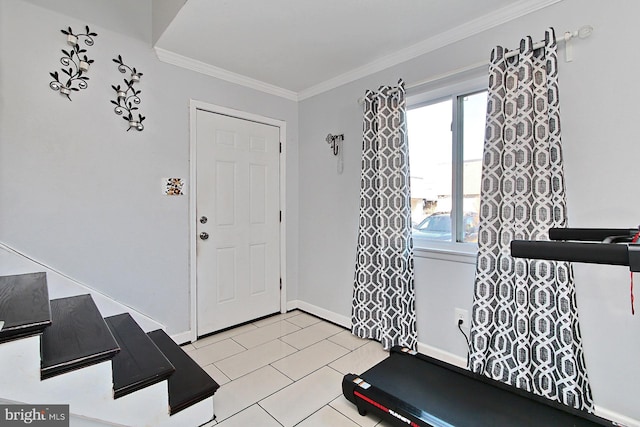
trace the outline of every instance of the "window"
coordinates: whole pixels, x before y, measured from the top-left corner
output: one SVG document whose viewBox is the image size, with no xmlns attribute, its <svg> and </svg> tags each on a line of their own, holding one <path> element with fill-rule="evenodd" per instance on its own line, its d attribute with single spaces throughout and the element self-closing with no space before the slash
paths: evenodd
<svg viewBox="0 0 640 427">
<path fill-rule="evenodd" d="M 413 234 L 417 247 L 433 245 L 433 241 L 460 243 L 477 243 L 478 232 L 481 170 L 487 95 L 486 91 L 467 91 L 458 93 L 432 101 L 411 104 L 407 112 L 407 119 L 411 180 L 411 199 Z"/>
</svg>

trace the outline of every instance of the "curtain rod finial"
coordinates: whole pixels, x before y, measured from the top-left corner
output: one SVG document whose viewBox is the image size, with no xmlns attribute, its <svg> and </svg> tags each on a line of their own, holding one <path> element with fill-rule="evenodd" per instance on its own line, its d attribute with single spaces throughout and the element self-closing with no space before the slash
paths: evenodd
<svg viewBox="0 0 640 427">
<path fill-rule="evenodd" d="M 592 34 L 593 30 L 593 27 L 589 25 L 586 25 L 579 28 L 576 35 L 580 38 L 583 39 L 588 37 Z"/>
</svg>

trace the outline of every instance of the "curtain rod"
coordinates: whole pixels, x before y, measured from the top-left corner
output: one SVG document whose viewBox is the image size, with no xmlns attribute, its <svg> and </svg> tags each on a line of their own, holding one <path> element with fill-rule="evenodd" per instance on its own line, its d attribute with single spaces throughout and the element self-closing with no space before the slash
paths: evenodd
<svg viewBox="0 0 640 427">
<path fill-rule="evenodd" d="M 426 84 L 436 82 L 457 75 L 484 67 L 488 67 L 489 63 L 488 61 L 483 61 L 455 69 L 451 71 L 434 76 L 405 86 L 405 90 L 407 90 L 421 86 Z M 577 37 L 581 39 L 589 37 L 593 31 L 593 27 L 589 25 L 585 25 L 574 31 L 568 31 L 560 38 L 556 38 L 556 43 L 564 40 L 565 46 L 565 61 L 570 62 L 573 60 L 572 53 L 571 39 Z M 519 48 L 508 52 L 505 56 L 505 59 L 517 56 L 519 53 Z M 545 46 L 545 41 L 541 41 L 533 45 L 534 50 Z M 358 98 L 358 104 L 364 104 L 364 97 Z"/>
<path fill-rule="evenodd" d="M 589 25 L 581 26 L 578 30 L 572 32 L 570 31 L 565 32 L 561 38 L 556 37 L 555 41 L 558 43 L 561 41 L 565 41 L 565 61 L 570 63 L 573 59 L 572 54 L 572 47 L 570 43 L 570 39 L 577 37 L 581 39 L 587 38 L 591 35 L 593 31 L 593 27 Z M 515 49 L 505 54 L 505 59 L 506 59 L 519 55 L 519 49 Z M 533 50 L 535 50 L 544 47 L 546 42 L 541 40 L 540 42 L 533 44 Z"/>
</svg>

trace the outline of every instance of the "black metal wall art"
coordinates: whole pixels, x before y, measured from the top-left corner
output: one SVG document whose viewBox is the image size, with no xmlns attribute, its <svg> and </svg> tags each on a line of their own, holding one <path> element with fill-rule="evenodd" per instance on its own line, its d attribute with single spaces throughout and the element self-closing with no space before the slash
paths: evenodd
<svg viewBox="0 0 640 427">
<path fill-rule="evenodd" d="M 67 43 L 70 47 L 70 50 L 62 49 L 63 57 L 59 60 L 63 66 L 61 69 L 61 74 L 57 71 L 51 72 L 50 76 L 55 79 L 49 83 L 50 88 L 57 91 L 71 101 L 71 92 L 75 92 L 88 87 L 87 81 L 90 79 L 85 75 L 88 72 L 90 65 L 95 61 L 87 56 L 87 50 L 79 45 L 82 40 L 86 46 L 93 46 L 94 42 L 93 37 L 97 37 L 97 33 L 90 31 L 89 26 L 85 26 L 85 33 L 74 34 L 70 26 L 60 31 L 67 36 Z"/>
<path fill-rule="evenodd" d="M 339 142 L 345 141 L 344 140 L 344 135 L 342 134 L 336 135 L 328 134 L 325 140 L 329 145 L 331 148 L 334 155 L 337 156 L 339 152 Z"/>
<path fill-rule="evenodd" d="M 146 118 L 139 113 L 137 118 L 134 117 L 134 111 L 138 110 L 138 106 L 141 101 L 139 97 L 141 91 L 135 88 L 134 84 L 138 83 L 143 74 L 135 69 L 130 67 L 123 62 L 121 55 L 112 60 L 118 64 L 118 69 L 122 74 L 130 73 L 130 79 L 124 79 L 124 86 L 117 85 L 111 85 L 116 93 L 116 100 L 111 100 L 111 103 L 115 105 L 114 112 L 118 115 L 122 115 L 124 120 L 128 121 L 129 125 L 128 131 L 132 128 L 141 131 L 145 128 L 142 123 Z"/>
</svg>

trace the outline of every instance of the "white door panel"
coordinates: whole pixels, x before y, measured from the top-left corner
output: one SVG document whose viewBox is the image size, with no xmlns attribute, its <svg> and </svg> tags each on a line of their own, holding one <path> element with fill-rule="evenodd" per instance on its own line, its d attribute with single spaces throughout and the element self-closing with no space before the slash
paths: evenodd
<svg viewBox="0 0 640 427">
<path fill-rule="evenodd" d="M 197 332 L 199 336 L 276 312 L 280 310 L 279 136 L 278 127 L 200 110 L 196 110 L 196 136 L 197 218 L 207 217 L 206 223 L 197 222 L 197 233 L 208 232 L 208 240 L 198 239 L 196 244 L 197 280 Z"/>
</svg>

